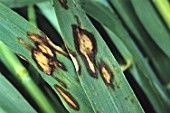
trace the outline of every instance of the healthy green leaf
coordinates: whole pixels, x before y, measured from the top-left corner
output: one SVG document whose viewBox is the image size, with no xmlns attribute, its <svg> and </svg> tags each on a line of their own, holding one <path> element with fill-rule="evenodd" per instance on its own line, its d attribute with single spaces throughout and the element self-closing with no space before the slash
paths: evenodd
<svg viewBox="0 0 170 113">
<path fill-rule="evenodd" d="M 169 15 L 170 8 L 170 4 L 168 0 L 153 0 L 153 2 L 157 8 L 164 20 L 169 28 L 170 28 L 170 13 Z"/>
<path fill-rule="evenodd" d="M 24 113 L 22 112 L 27 113 L 37 113 L 34 109 L 24 98 L 10 82 L 0 73 L 0 98 L 1 96 L 0 101 L 0 112 L 3 113 Z"/>
<path fill-rule="evenodd" d="M 159 17 L 159 16 L 150 2 L 151 1 L 145 0 L 131 0 L 131 2 L 133 6 L 137 16 L 138 16 L 140 20 L 144 27 L 147 31 L 151 37 L 155 42 L 168 57 L 170 58 L 170 49 L 169 51 L 170 45 L 169 45 L 170 43 L 170 34 L 169 29 L 166 29 L 165 25 L 163 23 Z M 139 4 L 141 5 L 138 5 Z"/>
</svg>

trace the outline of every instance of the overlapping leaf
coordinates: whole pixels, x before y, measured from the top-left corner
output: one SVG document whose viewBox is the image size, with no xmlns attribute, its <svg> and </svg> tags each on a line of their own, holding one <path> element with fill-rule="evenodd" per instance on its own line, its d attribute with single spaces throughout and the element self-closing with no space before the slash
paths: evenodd
<svg viewBox="0 0 170 113">
<path fill-rule="evenodd" d="M 151 37 L 160 48 L 166 55 L 170 57 L 170 49 L 169 51 L 170 44 L 169 46 L 170 40 L 170 34 L 169 29 L 166 28 L 164 24 L 159 17 L 159 16 L 154 9 L 155 8 L 151 5 L 150 1 L 146 0 L 142 0 L 136 1 L 137 0 L 132 0 L 131 2 L 133 6 L 137 16 L 138 16 L 140 20 L 144 27 L 147 31 Z M 142 11 L 141 9 L 142 7 Z M 141 5 L 138 5 L 139 4 Z"/>
<path fill-rule="evenodd" d="M 141 54 L 139 50 L 134 43 L 131 38 L 127 31 L 124 28 L 121 23 L 117 16 L 116 17 L 115 13 L 110 10 L 111 8 L 106 7 L 106 5 L 102 5 L 101 3 L 93 1 L 87 1 L 89 2 L 81 1 L 83 2 L 82 5 L 89 15 L 90 15 L 100 22 L 103 25 L 107 27 L 111 30 L 122 40 L 124 44 L 131 53 L 132 53 L 133 57 L 133 61 L 137 67 L 138 71 L 140 72 L 140 76 L 134 75 L 134 76 L 139 84 L 140 84 L 146 94 L 150 100 L 155 109 L 160 112 L 160 111 L 165 110 L 165 112 L 167 112 L 169 108 L 169 102 L 167 101 L 168 97 L 162 86 L 158 80 L 150 67 Z M 126 20 L 130 21 L 129 17 L 127 15 L 123 15 L 121 12 L 121 16 L 125 16 L 129 19 Z M 119 7 L 120 11 L 124 11 L 123 7 Z M 117 1 L 110 1 L 113 2 L 113 3 L 116 2 L 120 3 Z M 95 8 L 91 10 L 89 7 Z M 155 103 L 159 104 L 159 106 L 158 107 Z M 166 107 L 162 109 L 165 105 Z M 121 5 L 117 5 L 117 7 L 119 6 Z M 124 10 L 127 11 L 128 9 Z M 100 14 L 98 13 L 99 11 L 100 13 Z M 139 35 L 140 34 L 136 35 L 139 36 Z M 161 104 L 164 103 L 164 105 Z M 114 37 L 109 37 L 112 38 Z M 119 51 L 122 52 L 124 51 Z M 102 16 L 101 14 L 102 12 Z"/>
<path fill-rule="evenodd" d="M 0 4 L 1 3 L 9 7 L 14 8 L 19 7 L 23 7 L 28 5 L 32 5 L 38 2 L 48 1 L 46 0 L 0 0 Z"/>
<path fill-rule="evenodd" d="M 20 56 L 26 60 L 29 61 L 30 64 L 34 66 L 36 70 L 40 73 L 42 77 L 52 88 L 59 96 L 66 108 L 71 112 L 81 112 L 85 111 L 89 112 L 93 112 L 93 111 L 87 98 L 78 80 L 77 81 L 77 76 L 75 72 L 74 67 L 70 59 L 64 51 L 63 51 L 58 47 L 53 45 L 39 29 L 35 27 L 30 24 L 20 16 L 8 8 L 1 4 L 0 5 L 0 40 L 6 44 L 12 51 Z M 40 68 L 38 64 L 41 63 L 36 60 L 40 59 L 35 60 L 35 53 L 34 56 L 32 51 L 36 50 L 36 47 L 32 40 L 28 38 L 31 36 L 28 34 L 32 34 L 34 40 L 42 40 L 46 42 L 40 44 L 41 47 L 45 47 L 46 49 L 50 51 L 48 46 L 43 44 L 51 43 L 49 44 L 58 50 L 54 51 L 57 55 L 58 66 L 55 67 L 53 75 L 44 74 L 49 72 L 51 72 L 42 70 L 47 68 Z M 45 57 L 42 49 L 41 51 L 37 52 L 42 55 L 38 55 L 42 57 L 40 58 L 45 58 L 41 61 L 45 62 L 48 60 Z M 50 66 L 46 67 L 49 68 Z"/>
</svg>

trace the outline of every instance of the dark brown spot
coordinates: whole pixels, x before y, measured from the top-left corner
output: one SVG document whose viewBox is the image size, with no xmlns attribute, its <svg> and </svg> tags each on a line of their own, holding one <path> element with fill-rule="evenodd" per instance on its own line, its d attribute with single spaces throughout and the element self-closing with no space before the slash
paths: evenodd
<svg viewBox="0 0 170 113">
<path fill-rule="evenodd" d="M 131 97 L 129 96 L 124 97 L 125 100 L 127 100 Z"/>
<path fill-rule="evenodd" d="M 17 54 L 17 56 L 29 63 L 31 62 L 24 56 L 20 54 Z"/>
<path fill-rule="evenodd" d="M 88 71 L 91 76 L 97 78 L 96 65 L 95 56 L 97 52 L 97 46 L 96 41 L 93 34 L 84 29 L 83 29 L 76 25 L 72 25 L 75 47 L 77 51 L 81 56 L 85 64 Z"/>
<path fill-rule="evenodd" d="M 75 15 L 74 17 L 79 27 L 82 28 L 81 22 L 80 21 L 78 17 L 78 16 Z"/>
<path fill-rule="evenodd" d="M 66 44 L 66 48 L 72 60 L 75 67 L 77 73 L 80 75 L 81 71 L 81 69 L 79 61 L 78 61 L 76 53 L 75 53 L 69 49 L 67 45 Z"/>
<path fill-rule="evenodd" d="M 79 105 L 76 100 L 72 97 L 70 93 L 64 90 L 64 89 L 57 85 L 54 85 L 55 88 L 60 94 L 69 106 L 75 110 L 79 111 L 78 110 L 80 109 Z"/>
<path fill-rule="evenodd" d="M 53 77 L 59 84 L 65 88 L 67 88 L 67 85 L 62 81 L 58 78 L 53 76 Z"/>
<path fill-rule="evenodd" d="M 125 100 L 128 100 L 128 97 L 125 97 Z"/>
<path fill-rule="evenodd" d="M 61 5 L 64 9 L 68 9 L 67 2 L 67 0 L 58 0 Z"/>
<path fill-rule="evenodd" d="M 57 63 L 57 66 L 62 69 L 62 70 L 67 71 L 67 69 L 65 65 L 63 65 L 65 64 L 56 59 Z"/>
<path fill-rule="evenodd" d="M 78 77 L 76 79 L 77 83 L 80 83 L 80 81 Z"/>
<path fill-rule="evenodd" d="M 135 100 L 131 98 L 130 101 L 134 104 L 135 101 L 133 101 Z"/>
<path fill-rule="evenodd" d="M 101 112 L 97 110 L 96 113 L 101 113 Z"/>
<path fill-rule="evenodd" d="M 17 38 L 19 42 L 20 43 L 24 46 L 29 50 L 31 50 L 33 48 L 32 45 L 31 45 L 22 38 L 18 37 Z"/>
<path fill-rule="evenodd" d="M 103 80 L 107 86 L 108 85 L 109 85 L 113 87 L 114 86 L 113 83 L 113 77 L 114 77 L 112 72 L 107 64 L 102 60 L 101 61 L 99 65 L 100 70 L 99 70 Z"/>
</svg>

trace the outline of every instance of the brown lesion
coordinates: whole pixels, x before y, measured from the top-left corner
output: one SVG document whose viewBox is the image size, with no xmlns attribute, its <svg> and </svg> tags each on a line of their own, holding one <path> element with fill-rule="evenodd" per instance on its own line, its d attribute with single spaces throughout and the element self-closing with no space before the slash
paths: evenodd
<svg viewBox="0 0 170 113">
<path fill-rule="evenodd" d="M 113 79 L 114 77 L 112 72 L 108 65 L 107 65 L 102 59 L 99 65 L 99 70 L 103 80 L 107 86 L 108 85 L 109 85 L 113 87 Z"/>
<path fill-rule="evenodd" d="M 67 88 L 67 86 L 63 81 L 58 78 L 53 76 L 53 77 L 62 87 Z"/>
<path fill-rule="evenodd" d="M 20 43 L 25 46 L 25 47 L 31 51 L 31 49 L 34 47 L 31 45 L 22 38 L 18 37 L 17 38 L 19 42 Z"/>
<path fill-rule="evenodd" d="M 76 20 L 77 24 L 81 29 L 82 27 L 81 23 L 77 15 L 75 15 L 74 18 Z"/>
<path fill-rule="evenodd" d="M 67 71 L 67 69 L 63 63 L 57 60 L 55 52 L 57 51 L 61 51 L 59 48 L 60 47 L 54 46 L 54 45 L 49 39 L 46 35 L 42 34 L 42 36 L 39 35 L 34 33 L 27 32 L 27 35 L 30 40 L 31 38 L 31 40 L 35 45 L 35 47 L 34 47 L 28 43 L 23 40 L 22 38 L 18 38 L 19 42 L 25 46 L 25 47 L 31 51 L 32 55 L 32 56 L 34 60 L 37 64 L 40 69 L 45 73 L 49 75 L 52 75 L 56 68 L 57 67 L 59 67 L 65 71 Z M 62 52 L 65 56 L 65 54 L 62 50 Z"/>
<path fill-rule="evenodd" d="M 81 28 L 81 26 L 73 25 L 72 24 L 73 34 L 75 46 L 78 52 L 82 57 L 84 62 L 85 62 L 86 67 L 91 76 L 97 78 L 96 65 L 95 60 L 95 56 L 97 52 L 97 48 L 96 41 L 93 34 L 84 29 Z M 81 22 L 77 23 L 80 24 L 80 23 Z"/>
<path fill-rule="evenodd" d="M 133 98 L 130 99 L 131 103 L 133 103 L 134 105 L 135 102 Z"/>
<path fill-rule="evenodd" d="M 27 62 L 30 63 L 30 61 L 22 55 L 21 54 L 17 54 L 18 57 Z"/>
<path fill-rule="evenodd" d="M 54 84 L 54 88 L 59 92 L 62 97 L 66 102 L 69 106 L 75 110 L 78 110 L 76 111 L 80 110 L 80 107 L 78 103 L 69 92 L 66 91 L 61 87 L 56 84 L 55 86 Z"/>
<path fill-rule="evenodd" d="M 61 5 L 64 9 L 68 9 L 67 2 L 67 0 L 58 0 Z"/>
</svg>

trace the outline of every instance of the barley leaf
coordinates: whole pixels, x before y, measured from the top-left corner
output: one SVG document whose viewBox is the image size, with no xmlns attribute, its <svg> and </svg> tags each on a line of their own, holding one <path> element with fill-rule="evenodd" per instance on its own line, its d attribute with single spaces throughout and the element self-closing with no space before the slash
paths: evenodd
<svg viewBox="0 0 170 113">
<path fill-rule="evenodd" d="M 77 65 L 77 62 L 74 62 L 74 58 L 72 58 L 74 63 L 77 68 L 77 73 L 81 83 L 91 103 L 95 111 L 103 112 L 107 113 L 111 112 L 121 112 L 126 110 L 124 109 L 129 107 L 133 102 L 129 100 L 122 100 L 124 99 L 119 100 L 120 98 L 124 98 L 125 95 L 134 101 L 136 107 L 127 109 L 130 112 L 143 112 L 143 111 L 128 84 L 114 57 L 106 44 L 102 38 L 91 23 L 85 13 L 78 4 L 78 0 L 68 1 L 53 1 L 56 13 L 61 30 L 63 39 L 68 50 L 68 52 L 73 51 L 77 56 L 76 58 L 80 65 Z M 122 108 L 121 108 L 125 103 L 128 103 Z M 71 57 L 73 53 L 69 53 Z M 103 80 L 106 83 L 104 85 Z M 121 101 L 121 105 L 120 102 L 118 102 Z"/>
</svg>

